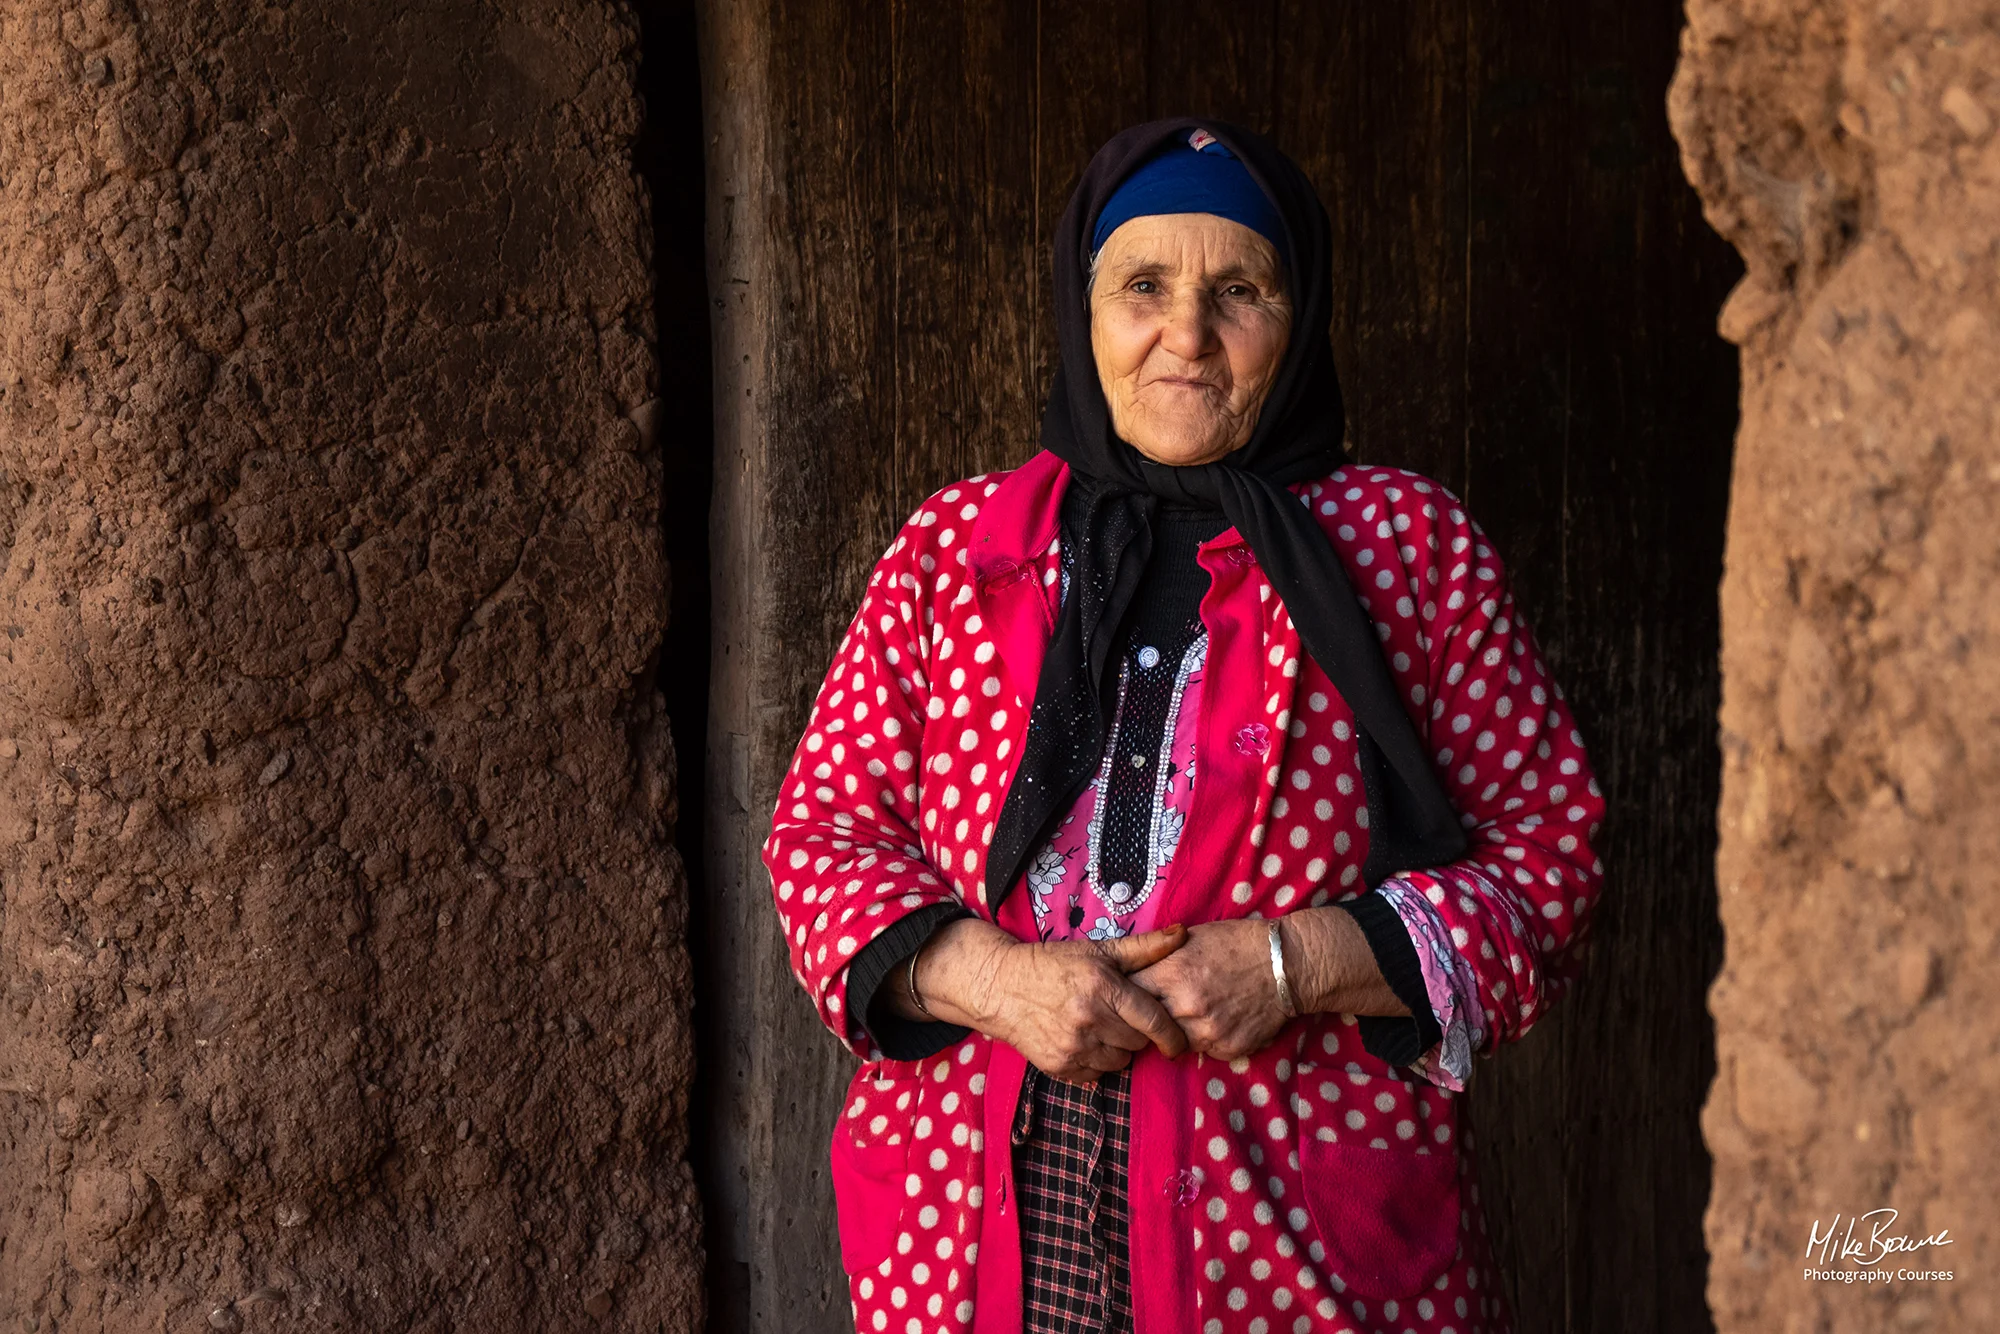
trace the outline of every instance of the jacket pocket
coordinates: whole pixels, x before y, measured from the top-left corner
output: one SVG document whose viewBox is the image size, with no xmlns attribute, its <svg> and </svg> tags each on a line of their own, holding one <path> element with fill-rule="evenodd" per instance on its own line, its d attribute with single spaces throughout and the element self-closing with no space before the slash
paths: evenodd
<svg viewBox="0 0 2000 1334">
<path fill-rule="evenodd" d="M 1327 1264 L 1356 1292 L 1378 1299 L 1412 1297 L 1430 1286 L 1457 1258 L 1460 1227 L 1460 1197 L 1457 1154 L 1452 1146 L 1421 1147 L 1398 1143 L 1380 1149 L 1352 1138 L 1331 1143 L 1309 1135 L 1299 1140 L 1300 1166 L 1307 1207 L 1327 1255 Z"/>
<path fill-rule="evenodd" d="M 905 1172 L 919 1082 L 918 1076 L 897 1073 L 892 1062 L 877 1062 L 862 1068 L 850 1087 L 847 1103 L 831 1137 L 831 1179 L 836 1198 L 837 1220 L 844 1269 L 852 1276 L 875 1270 L 890 1255 L 907 1195 Z"/>
</svg>

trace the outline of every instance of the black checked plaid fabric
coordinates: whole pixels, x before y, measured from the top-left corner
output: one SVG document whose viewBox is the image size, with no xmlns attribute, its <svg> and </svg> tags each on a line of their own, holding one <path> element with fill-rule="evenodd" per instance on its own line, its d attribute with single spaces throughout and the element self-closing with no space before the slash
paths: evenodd
<svg viewBox="0 0 2000 1334">
<path fill-rule="evenodd" d="M 1132 1331 L 1126 1182 L 1130 1121 L 1130 1068 L 1102 1076 L 1096 1084 L 1070 1084 L 1047 1076 L 1030 1066 L 1012 1133 L 1022 1252 L 1024 1334 L 1128 1334 Z"/>
</svg>

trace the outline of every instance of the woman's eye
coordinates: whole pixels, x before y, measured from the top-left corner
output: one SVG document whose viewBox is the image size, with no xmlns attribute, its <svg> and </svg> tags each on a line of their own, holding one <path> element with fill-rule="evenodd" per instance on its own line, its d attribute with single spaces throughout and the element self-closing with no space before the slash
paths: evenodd
<svg viewBox="0 0 2000 1334">
<path fill-rule="evenodd" d="M 1131 290 L 1137 293 L 1149 295 L 1154 293 L 1157 289 L 1156 283 L 1149 279 L 1138 279 L 1132 283 Z"/>
<path fill-rule="evenodd" d="M 1251 296 L 1253 291 L 1248 285 L 1240 283 L 1228 285 L 1224 290 L 1225 295 L 1240 298 Z"/>
</svg>

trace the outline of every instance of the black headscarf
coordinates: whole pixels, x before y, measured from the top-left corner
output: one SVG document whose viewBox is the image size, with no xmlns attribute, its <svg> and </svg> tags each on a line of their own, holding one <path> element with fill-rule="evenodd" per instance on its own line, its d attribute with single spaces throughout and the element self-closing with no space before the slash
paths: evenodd
<svg viewBox="0 0 2000 1334">
<path fill-rule="evenodd" d="M 1110 703 L 1107 672 L 1113 645 L 1153 548 L 1152 522 L 1161 499 L 1216 507 L 1242 533 L 1293 619 L 1301 640 L 1355 714 L 1370 821 L 1364 880 L 1371 887 L 1396 871 L 1443 864 L 1464 853 L 1465 835 L 1400 702 L 1371 621 L 1357 603 L 1338 557 L 1289 484 L 1325 476 L 1343 463 L 1344 410 L 1328 333 L 1332 310 L 1331 231 L 1324 207 L 1301 169 L 1262 136 L 1210 119 L 1176 118 L 1135 126 L 1112 138 L 1091 160 L 1065 210 L 1054 239 L 1054 293 L 1061 355 L 1043 417 L 1041 445 L 1068 465 L 1080 495 L 1066 502 L 1063 532 L 1070 583 L 1041 671 L 1023 754 L 996 824 L 985 875 L 988 902 L 996 911 L 1029 858 L 1081 792 L 1101 759 Z M 1089 245 L 1099 211 L 1125 177 L 1160 150 L 1202 128 L 1238 157 L 1275 204 L 1286 225 L 1284 260 L 1293 308 L 1292 338 L 1249 442 L 1220 462 L 1184 467 L 1156 464 L 1113 434 L 1094 359 L 1087 297 Z"/>
</svg>

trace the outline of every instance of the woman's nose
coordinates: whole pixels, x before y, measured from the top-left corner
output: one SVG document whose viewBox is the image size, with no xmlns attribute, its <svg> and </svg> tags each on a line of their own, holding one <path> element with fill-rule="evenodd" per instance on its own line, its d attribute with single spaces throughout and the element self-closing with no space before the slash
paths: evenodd
<svg viewBox="0 0 2000 1334">
<path fill-rule="evenodd" d="M 1216 344 L 1214 313 L 1206 294 L 1198 291 L 1181 295 L 1172 304 L 1161 332 L 1161 343 L 1166 350 L 1185 360 L 1197 360 L 1211 352 Z"/>
</svg>

